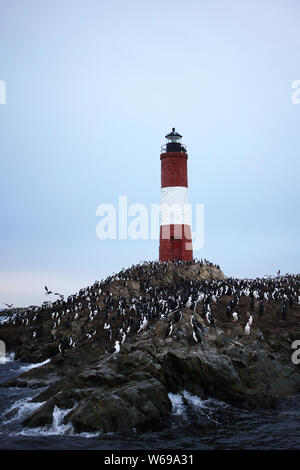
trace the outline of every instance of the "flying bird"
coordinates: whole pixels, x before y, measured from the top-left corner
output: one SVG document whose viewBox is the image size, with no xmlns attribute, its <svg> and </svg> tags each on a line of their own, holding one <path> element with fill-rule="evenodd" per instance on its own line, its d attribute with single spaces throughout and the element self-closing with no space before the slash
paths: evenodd
<svg viewBox="0 0 300 470">
<path fill-rule="evenodd" d="M 3 304 L 5 305 L 9 308 L 12 308 L 13 304 L 9 304 L 5 303 Z"/>
<path fill-rule="evenodd" d="M 55 293 L 53 294 L 59 296 L 61 300 L 64 300 L 64 295 L 63 295 L 59 293 Z"/>
</svg>

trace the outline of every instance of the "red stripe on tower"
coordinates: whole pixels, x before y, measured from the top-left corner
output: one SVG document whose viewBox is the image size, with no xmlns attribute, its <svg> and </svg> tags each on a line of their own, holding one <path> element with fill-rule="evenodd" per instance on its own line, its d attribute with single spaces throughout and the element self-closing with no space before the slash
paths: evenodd
<svg viewBox="0 0 300 470">
<path fill-rule="evenodd" d="M 177 259 L 184 260 L 193 260 L 193 254 L 191 232 L 191 228 L 189 220 L 188 197 L 187 163 L 188 155 L 185 147 L 180 142 L 182 136 L 173 129 L 171 133 L 165 136 L 167 140 L 167 144 L 162 147 L 162 152 L 160 156 L 161 162 L 161 211 L 160 234 L 159 259 L 165 261 Z"/>
</svg>

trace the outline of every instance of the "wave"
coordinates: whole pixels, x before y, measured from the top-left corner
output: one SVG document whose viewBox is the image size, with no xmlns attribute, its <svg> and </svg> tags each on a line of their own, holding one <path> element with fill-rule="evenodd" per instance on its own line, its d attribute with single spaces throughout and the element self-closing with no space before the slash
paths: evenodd
<svg viewBox="0 0 300 470">
<path fill-rule="evenodd" d="M 171 402 L 172 406 L 172 415 L 177 416 L 179 416 L 180 415 L 185 417 L 185 406 L 182 394 L 177 394 L 169 393 L 168 396 Z"/>
<path fill-rule="evenodd" d="M 172 404 L 172 416 L 179 416 L 185 420 L 190 419 L 190 415 L 188 418 L 188 411 L 192 411 L 195 415 L 199 414 L 206 417 L 210 421 L 216 424 L 219 424 L 218 420 L 215 417 L 220 409 L 223 409 L 229 407 L 229 405 L 219 400 L 213 398 L 203 399 L 196 395 L 192 394 L 185 389 L 181 394 L 175 394 L 169 393 L 168 395 L 170 400 Z"/>
<path fill-rule="evenodd" d="M 69 435 L 73 434 L 73 428 L 72 424 L 63 424 L 63 420 L 66 415 L 72 410 L 70 409 L 60 409 L 59 407 L 55 406 L 53 410 L 53 420 L 51 426 L 46 426 L 34 428 L 25 428 L 17 434 L 19 435 L 28 436 L 36 436 L 65 435 Z"/>
<path fill-rule="evenodd" d="M 34 403 L 36 402 L 31 402 L 32 398 L 33 397 L 27 397 L 27 398 L 20 400 L 16 402 L 5 412 L 4 417 L 3 415 L 4 420 L 2 424 L 5 425 L 17 420 L 21 420 L 23 419 L 28 415 L 33 412 L 41 406 L 42 406 L 44 402 Z M 11 415 L 7 418 L 5 418 L 9 415 Z"/>
<path fill-rule="evenodd" d="M 34 368 L 37 368 L 42 366 L 52 361 L 50 360 L 52 359 L 48 359 L 40 363 L 36 363 L 30 364 L 26 366 L 21 366 L 19 370 L 20 371 L 23 373 L 28 371 Z"/>
<path fill-rule="evenodd" d="M 66 435 L 75 437 L 94 438 L 99 436 L 101 432 L 90 432 L 76 433 L 71 423 L 66 424 L 62 423 L 66 415 L 74 409 L 77 405 L 77 402 L 72 408 L 66 409 L 62 409 L 55 405 L 53 411 L 52 424 L 47 426 L 32 428 L 23 428 L 19 431 L 17 430 L 7 433 L 11 436 L 51 436 Z M 46 402 L 32 402 L 32 395 L 15 402 L 2 416 L 3 420 L 1 424 L 2 426 L 6 426 L 12 423 L 20 422 L 29 415 L 42 406 Z"/>
<path fill-rule="evenodd" d="M 52 424 L 49 426 L 40 427 L 36 428 L 25 428 L 17 434 L 19 435 L 26 436 L 56 436 L 60 435 L 76 437 L 93 438 L 100 436 L 100 432 L 90 433 L 85 432 L 81 433 L 75 433 L 74 429 L 71 423 L 66 424 L 62 423 L 66 415 L 74 409 L 77 405 L 77 402 L 72 408 L 66 409 L 62 409 L 55 405 L 53 412 L 53 417 Z"/>
<path fill-rule="evenodd" d="M 6 364 L 10 362 L 13 362 L 15 359 L 15 353 L 13 352 L 6 354 L 5 358 L 5 362 Z"/>
<path fill-rule="evenodd" d="M 3 353 L 3 349 L 1 352 L 2 354 L 0 356 L 0 364 L 2 365 L 6 365 L 6 364 L 14 361 L 15 355 L 12 351 L 12 353 Z"/>
</svg>

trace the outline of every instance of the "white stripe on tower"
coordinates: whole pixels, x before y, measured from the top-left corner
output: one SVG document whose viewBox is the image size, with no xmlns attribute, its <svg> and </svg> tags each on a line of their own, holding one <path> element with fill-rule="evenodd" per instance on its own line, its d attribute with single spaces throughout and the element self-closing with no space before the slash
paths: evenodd
<svg viewBox="0 0 300 470">
<path fill-rule="evenodd" d="M 188 198 L 188 188 L 180 186 L 172 186 L 170 187 L 165 187 L 161 189 L 161 225 L 180 224 L 185 224 L 190 225 L 189 219 Z"/>
</svg>

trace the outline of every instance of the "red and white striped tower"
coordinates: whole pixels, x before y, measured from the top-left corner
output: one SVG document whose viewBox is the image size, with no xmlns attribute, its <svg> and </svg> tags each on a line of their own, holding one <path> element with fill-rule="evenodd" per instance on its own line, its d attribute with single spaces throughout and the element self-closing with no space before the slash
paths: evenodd
<svg viewBox="0 0 300 470">
<path fill-rule="evenodd" d="M 189 214 L 187 209 L 188 197 L 187 163 L 188 155 L 185 147 L 180 143 L 182 136 L 172 128 L 172 132 L 165 136 L 167 140 L 167 144 L 162 147 L 162 152 L 160 156 L 161 162 L 161 211 L 160 234 L 159 259 L 163 261 L 178 259 L 183 260 L 193 260 L 193 254 L 191 234 L 191 228 L 188 216 Z"/>
</svg>

